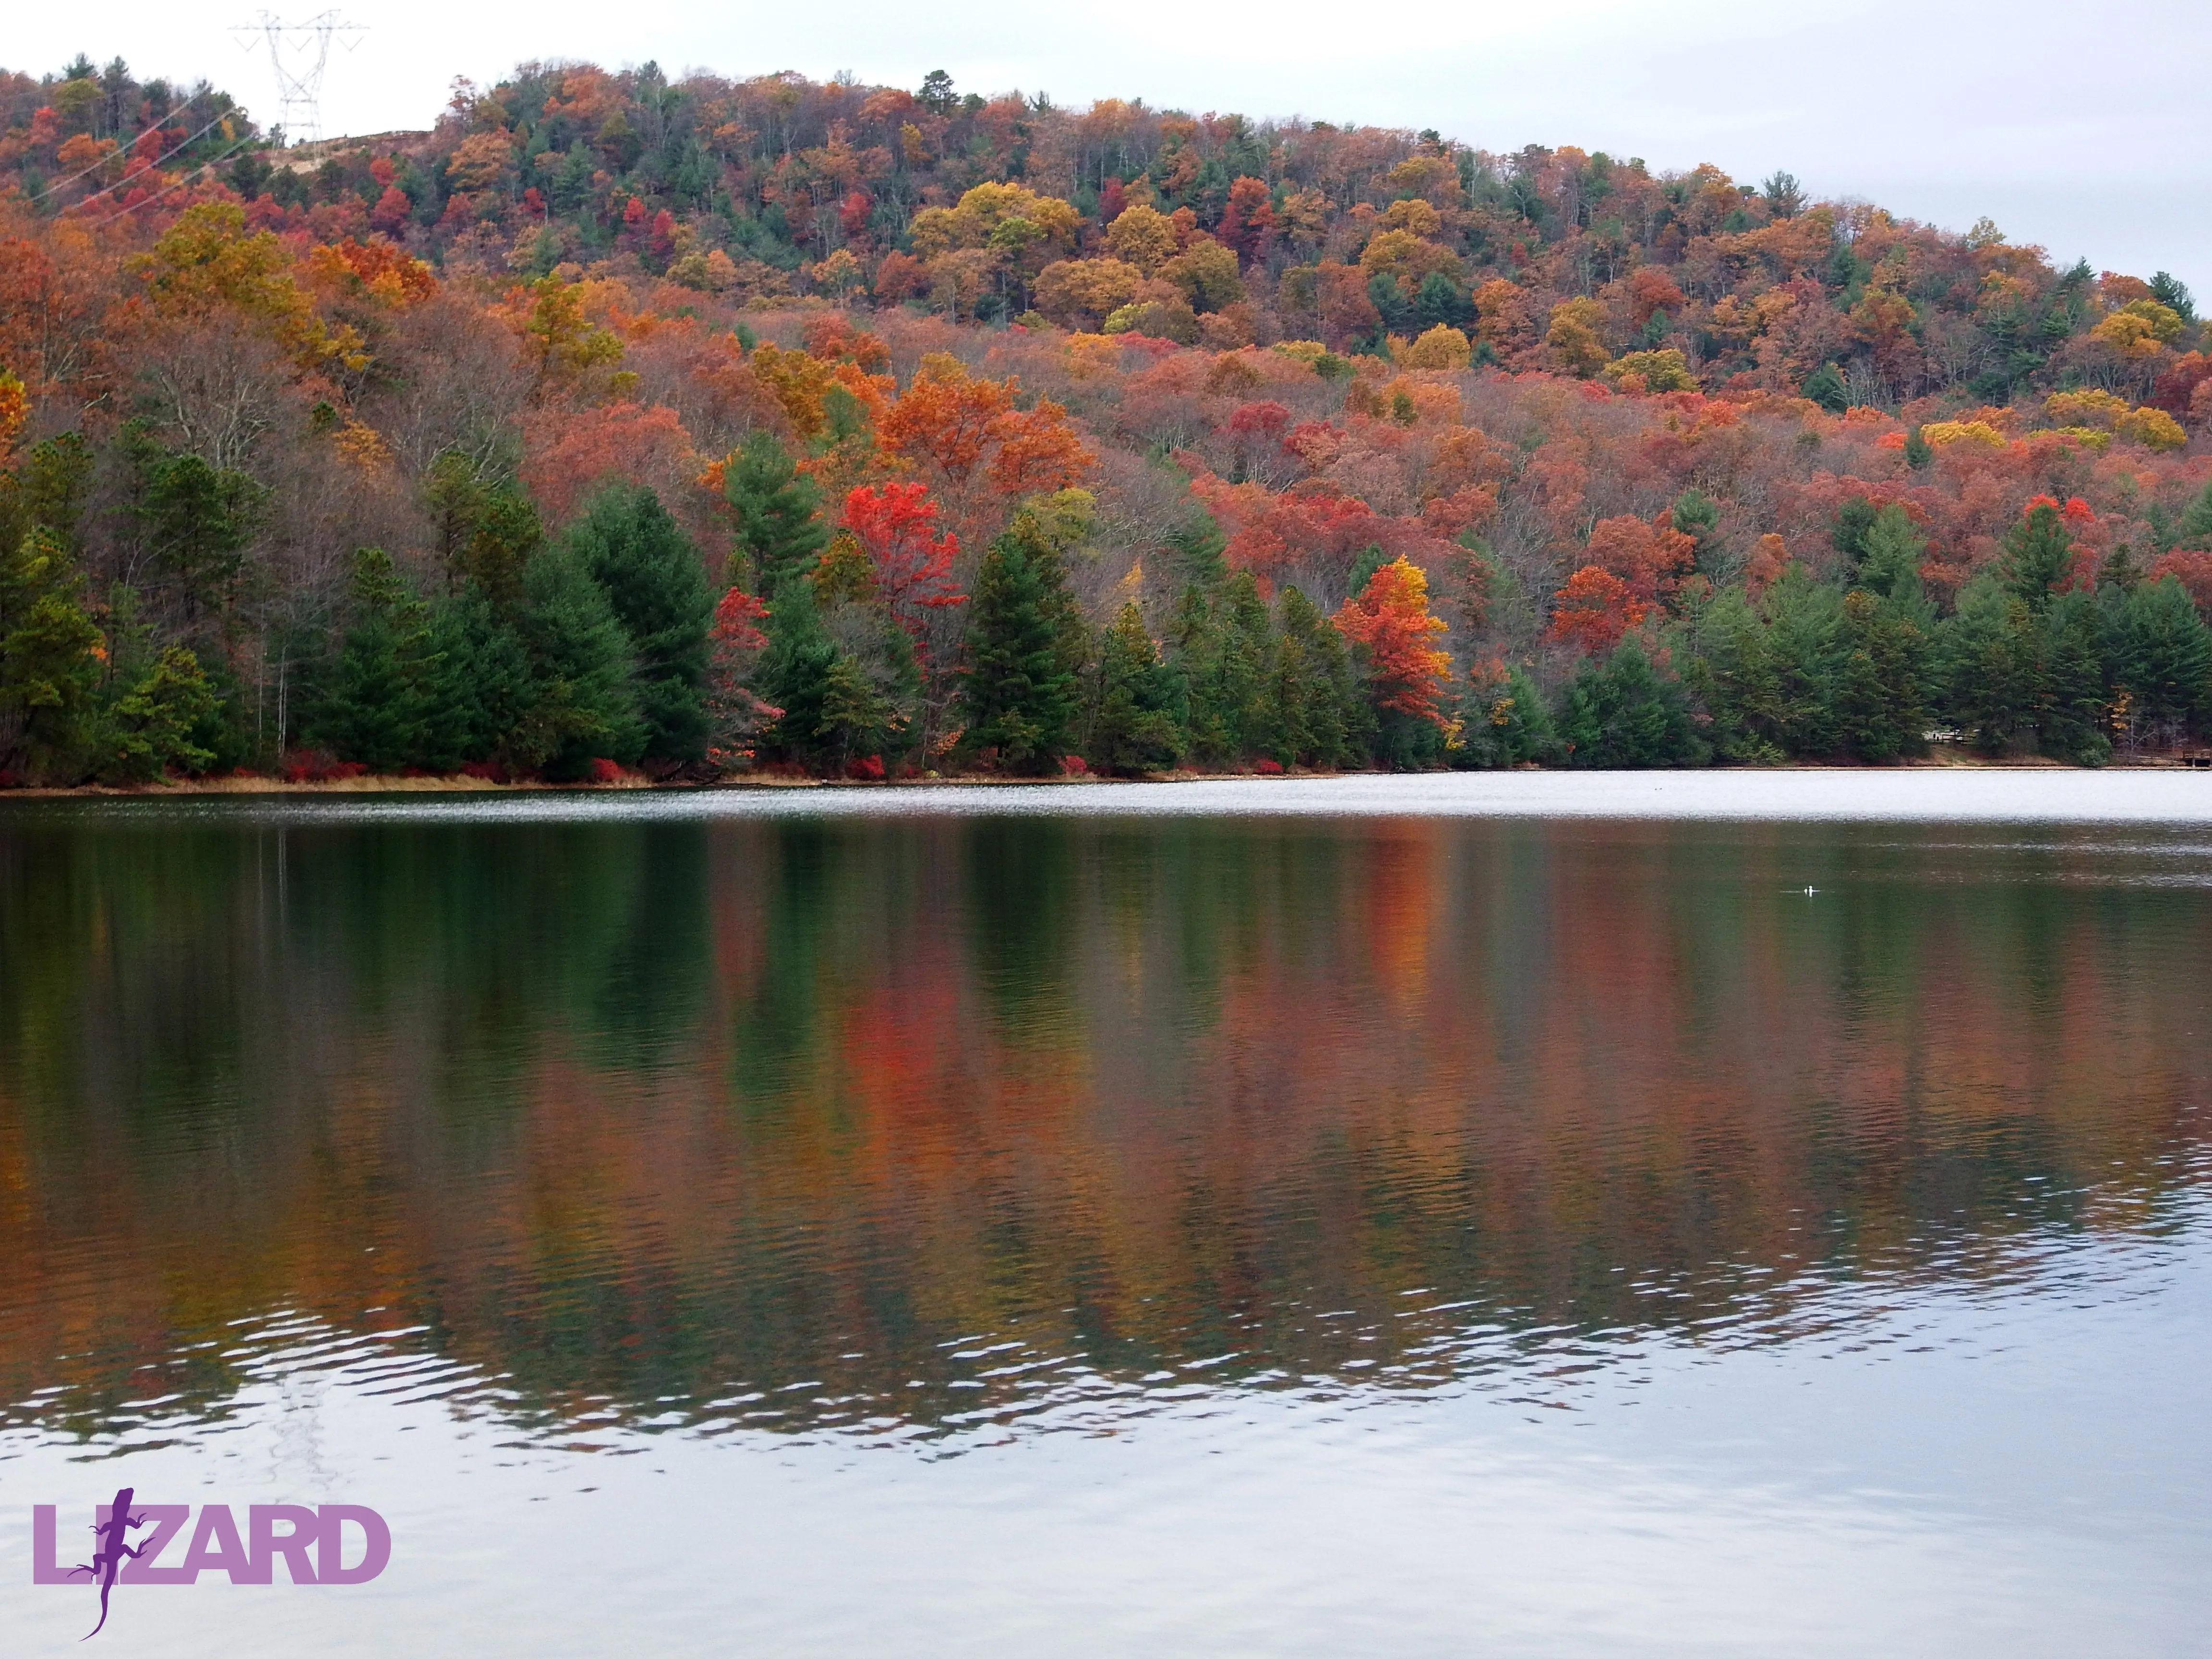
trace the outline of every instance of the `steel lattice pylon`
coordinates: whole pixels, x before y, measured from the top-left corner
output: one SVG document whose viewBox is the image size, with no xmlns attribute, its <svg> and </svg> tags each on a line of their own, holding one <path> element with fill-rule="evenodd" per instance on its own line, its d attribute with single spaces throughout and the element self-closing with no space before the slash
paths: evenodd
<svg viewBox="0 0 2212 1659">
<path fill-rule="evenodd" d="M 264 10 L 256 22 L 237 26 L 231 31 L 235 34 L 259 37 L 264 42 L 277 82 L 283 132 L 290 143 L 320 140 L 319 96 L 332 39 L 338 38 L 351 50 L 365 26 L 343 22 L 339 11 L 334 9 L 300 22 L 288 24 L 278 15 Z M 252 51 L 252 40 L 240 41 L 242 49 Z"/>
</svg>

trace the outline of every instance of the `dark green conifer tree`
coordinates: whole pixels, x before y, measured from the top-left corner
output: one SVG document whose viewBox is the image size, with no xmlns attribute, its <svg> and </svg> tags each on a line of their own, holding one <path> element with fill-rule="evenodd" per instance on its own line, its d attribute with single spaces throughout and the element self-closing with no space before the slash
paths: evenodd
<svg viewBox="0 0 2212 1659">
<path fill-rule="evenodd" d="M 504 488 L 486 492 L 481 502 L 463 555 L 465 573 L 495 605 L 511 612 L 521 601 L 524 573 L 531 558 L 544 543 L 544 531 L 535 506 L 517 489 Z"/>
<path fill-rule="evenodd" d="M 1317 769 L 1332 769 L 1364 764 L 1370 759 L 1376 730 L 1373 710 L 1360 685 L 1346 640 L 1297 586 L 1285 586 L 1279 602 L 1280 629 L 1276 646 L 1273 706 L 1283 749 L 1276 758 Z"/>
<path fill-rule="evenodd" d="M 2212 547 L 2212 483 L 2209 483 L 2183 512 L 2176 526 L 2176 544 L 2195 547 Z"/>
<path fill-rule="evenodd" d="M 704 692 L 713 603 L 698 551 L 648 487 L 619 485 L 599 494 L 564 538 L 604 592 L 629 643 L 634 687 L 645 730 L 643 758 L 673 763 L 696 762 L 703 757 L 708 727 Z"/>
<path fill-rule="evenodd" d="M 895 702 L 873 682 L 861 661 L 848 652 L 836 653 L 822 682 L 819 712 L 813 736 L 825 761 L 840 769 L 860 758 L 881 757 L 902 727 L 903 720 Z"/>
<path fill-rule="evenodd" d="M 2212 636 L 2179 580 L 2170 576 L 2157 582 L 2139 584 L 2128 596 L 2116 655 L 2118 682 L 2131 694 L 2131 713 L 2148 720 L 2172 721 L 2201 730 L 2212 713 Z"/>
<path fill-rule="evenodd" d="M 2037 744 L 2041 753 L 2087 765 L 2100 764 L 2112 752 L 2106 721 L 2111 701 L 2105 670 L 2105 640 L 2100 609 L 2093 595 L 2077 591 L 2055 596 L 2040 620 L 2039 638 L 2042 703 L 2037 720 Z"/>
<path fill-rule="evenodd" d="M 106 725 L 99 775 L 105 779 L 149 781 L 172 766 L 189 774 L 204 770 L 216 760 L 215 752 L 199 741 L 198 734 L 217 714 L 219 702 L 199 661 L 190 648 L 178 644 L 164 649 L 144 676 L 116 702 Z"/>
<path fill-rule="evenodd" d="M 1846 499 L 1838 509 L 1830 529 L 1830 542 L 1842 557 L 1847 581 L 1853 580 L 1866 555 L 1868 538 L 1878 517 L 1878 510 L 1869 497 L 1861 495 Z"/>
<path fill-rule="evenodd" d="M 1863 588 L 1844 598 L 1839 621 L 1840 659 L 1835 671 L 1833 726 L 1836 738 L 1845 751 L 1865 761 L 1883 762 L 1925 749 L 1922 674 L 1925 637 L 1899 605 L 1879 599 Z"/>
<path fill-rule="evenodd" d="M 338 757 L 380 773 L 395 772 L 422 760 L 432 702 L 430 684 L 435 665 L 429 653 L 428 619 L 424 606 L 382 549 L 363 548 L 355 553 L 345 622 L 336 657 L 324 677 L 322 694 L 306 726 L 309 739 Z"/>
<path fill-rule="evenodd" d="M 772 599 L 786 576 L 808 574 L 829 539 L 830 532 L 818 515 L 821 503 L 818 488 L 810 476 L 799 473 L 793 459 L 771 432 L 757 428 L 748 435 L 725 473 L 725 495 L 735 515 L 736 562 L 732 580 Z"/>
<path fill-rule="evenodd" d="M 515 622 L 501 611 L 473 580 L 465 581 L 459 593 L 437 604 L 432 613 L 428 644 L 433 662 L 423 747 L 425 765 L 447 772 L 468 763 L 488 763 L 520 769 L 537 693 L 528 653 Z"/>
<path fill-rule="evenodd" d="M 1834 587 L 1813 580 L 1794 563 L 1761 597 L 1766 624 L 1766 645 L 1778 698 L 1774 739 L 1784 754 L 1814 758 L 1833 753 L 1839 738 L 1833 718 L 1842 597 Z"/>
<path fill-rule="evenodd" d="M 1064 753 L 1076 702 L 1075 679 L 1064 663 L 1056 618 L 1060 597 L 1048 580 L 1058 568 L 1032 558 L 1023 537 L 1009 532 L 994 540 L 981 562 L 971 605 L 965 643 L 966 676 L 962 698 L 967 718 L 966 742 L 969 749 L 995 750 L 1001 763 L 1016 771 L 1039 773 L 1051 771 Z"/>
<path fill-rule="evenodd" d="M 1943 623 L 1936 646 L 1945 714 L 1980 747 L 1994 753 L 2032 738 L 2045 696 L 2038 617 L 2027 602 L 1995 574 L 1984 572 L 1960 591 L 1955 614 Z"/>
<path fill-rule="evenodd" d="M 825 733 L 835 734 L 836 721 L 828 708 L 832 672 L 838 665 L 841 652 L 823 625 L 813 583 L 802 576 L 787 576 L 771 599 L 765 631 L 768 641 L 752 675 L 754 690 L 763 701 L 784 712 L 761 736 L 759 749 L 769 758 L 815 764 L 826 758 Z"/>
<path fill-rule="evenodd" d="M 1588 661 L 1566 687 L 1559 732 L 1571 764 L 1581 768 L 1638 769 L 1703 764 L 1710 754 L 1692 723 L 1687 695 L 1678 681 L 1659 675 L 1638 645 L 1625 641 L 1603 665 Z"/>
<path fill-rule="evenodd" d="M 1178 717 L 1179 688 L 1174 672 L 1164 664 L 1134 602 L 1127 603 L 1101 641 L 1095 706 L 1086 758 L 1094 769 L 1112 775 L 1127 775 L 1170 769 L 1181 758 L 1184 738 Z"/>
<path fill-rule="evenodd" d="M 574 547 L 558 543 L 532 560 L 524 576 L 524 611 L 520 629 L 530 657 L 533 696 L 519 751 L 524 762 L 538 763 L 553 781 L 568 781 L 586 776 L 596 758 L 632 765 L 639 757 L 647 735 L 631 678 L 629 642 L 605 595 Z"/>
<path fill-rule="evenodd" d="M 2008 590 L 2039 615 L 2048 607 L 2057 589 L 2070 572 L 2075 560 L 2070 539 L 2058 507 L 2046 503 L 2034 507 L 2004 538 L 2002 555 L 1996 568 Z"/>
<path fill-rule="evenodd" d="M 1756 764 L 1781 762 L 1789 720 L 1780 666 L 1771 646 L 1765 621 L 1739 586 L 1723 589 L 1692 617 L 1683 633 L 1684 678 L 1711 718 L 1711 742 L 1723 759 Z"/>
<path fill-rule="evenodd" d="M 24 452 L 12 468 L 0 468 L 0 550 L 13 551 L 32 530 L 42 527 L 51 532 L 73 559 L 82 554 L 77 528 L 92 481 L 94 458 L 91 447 L 80 433 L 69 432 L 42 441 Z"/>
<path fill-rule="evenodd" d="M 1842 414 L 1849 406 L 1849 395 L 1844 378 L 1832 362 L 1819 366 L 1802 383 L 1802 395 L 1832 413 Z"/>
<path fill-rule="evenodd" d="M 1711 577 L 1718 548 L 1716 540 L 1719 520 L 1719 505 L 1703 491 L 1694 486 L 1680 493 L 1669 507 L 1669 523 L 1674 529 L 1690 537 L 1694 545 L 1695 568 Z"/>
<path fill-rule="evenodd" d="M 1893 502 L 1879 509 L 1859 540 L 1856 584 L 1879 597 L 1913 608 L 1921 603 L 1923 586 L 1919 572 L 1927 545 L 1904 507 Z"/>
<path fill-rule="evenodd" d="M 41 522 L 0 549 L 0 769 L 35 782 L 76 782 L 82 777 L 91 741 L 101 635 L 83 605 L 82 577 L 62 535 Z"/>
<path fill-rule="evenodd" d="M 154 441 L 143 422 L 133 421 L 125 425 L 125 450 L 137 476 L 130 512 L 138 520 L 151 565 L 175 586 L 189 617 L 216 606 L 243 567 L 245 550 L 266 514 L 271 493 L 243 471 L 215 467 L 194 453 L 170 453 Z"/>
<path fill-rule="evenodd" d="M 1539 686 L 1523 666 L 1516 665 L 1508 670 L 1503 683 L 1492 679 L 1471 685 L 1461 706 L 1462 740 L 1450 757 L 1455 768 L 1488 769 L 1551 761 L 1556 756 L 1557 738 L 1551 709 Z"/>
</svg>

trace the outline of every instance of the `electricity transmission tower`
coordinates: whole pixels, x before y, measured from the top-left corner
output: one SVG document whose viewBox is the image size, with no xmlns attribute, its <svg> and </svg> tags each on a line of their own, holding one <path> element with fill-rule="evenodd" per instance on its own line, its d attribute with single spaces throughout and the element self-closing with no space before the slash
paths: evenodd
<svg viewBox="0 0 2212 1659">
<path fill-rule="evenodd" d="M 277 83 L 283 130 L 290 143 L 320 140 L 319 96 L 332 39 L 339 39 L 349 52 L 366 26 L 342 22 L 340 12 L 335 8 L 298 23 L 287 24 L 278 15 L 264 10 L 256 22 L 234 27 L 231 33 L 246 37 L 259 36 L 266 49 Z M 251 52 L 255 43 L 250 37 L 239 41 L 241 49 Z"/>
</svg>

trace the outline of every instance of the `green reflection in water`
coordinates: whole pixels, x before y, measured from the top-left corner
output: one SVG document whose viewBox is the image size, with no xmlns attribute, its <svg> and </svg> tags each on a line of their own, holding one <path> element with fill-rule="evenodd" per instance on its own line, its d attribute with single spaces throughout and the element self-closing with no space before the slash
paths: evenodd
<svg viewBox="0 0 2212 1659">
<path fill-rule="evenodd" d="M 933 1431 L 1220 1355 L 1211 1381 L 1342 1377 L 1416 1389 L 1470 1375 L 1519 1338 L 1789 1342 L 1837 1280 L 1892 1285 L 1899 1297 L 2007 1274 L 2050 1238 L 2161 1227 L 2200 1150 L 2212 854 L 2176 836 L 1917 828 L 1401 820 L 924 820 L 381 824 L 46 811 L 0 819 L 0 1385 L 19 1416 L 72 1429 L 217 1410 L 276 1345 L 252 1323 L 282 1310 L 347 1331 L 423 1328 L 409 1343 L 505 1380 L 498 1410 L 556 1422 L 602 1399 L 627 1414 L 811 1428 L 873 1419 Z"/>
</svg>

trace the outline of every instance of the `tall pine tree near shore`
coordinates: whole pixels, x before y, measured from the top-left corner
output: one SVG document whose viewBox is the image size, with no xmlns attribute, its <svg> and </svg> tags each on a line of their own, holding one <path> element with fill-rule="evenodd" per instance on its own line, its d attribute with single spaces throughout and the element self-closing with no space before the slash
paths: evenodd
<svg viewBox="0 0 2212 1659">
<path fill-rule="evenodd" d="M 703 757 L 708 728 L 703 695 L 713 605 L 698 551 L 648 487 L 621 485 L 601 493 L 566 538 L 603 592 L 629 642 L 635 690 L 644 728 L 643 758 L 674 763 L 696 762 Z"/>
<path fill-rule="evenodd" d="M 995 751 L 1000 763 L 1013 771 L 1038 775 L 1052 770 L 1065 751 L 1076 702 L 1076 677 L 1065 665 L 1059 623 L 1066 602 L 1058 560 L 1036 557 L 1022 534 L 1011 531 L 994 541 L 979 569 L 968 628 L 962 703 L 967 718 L 965 744 L 970 750 Z"/>
<path fill-rule="evenodd" d="M 812 477 L 799 473 L 792 458 L 771 432 L 756 428 L 731 459 L 725 473 L 724 493 L 734 519 L 736 548 L 732 580 L 772 599 L 785 577 L 809 574 L 830 535 L 819 516 L 820 492 Z"/>
</svg>

